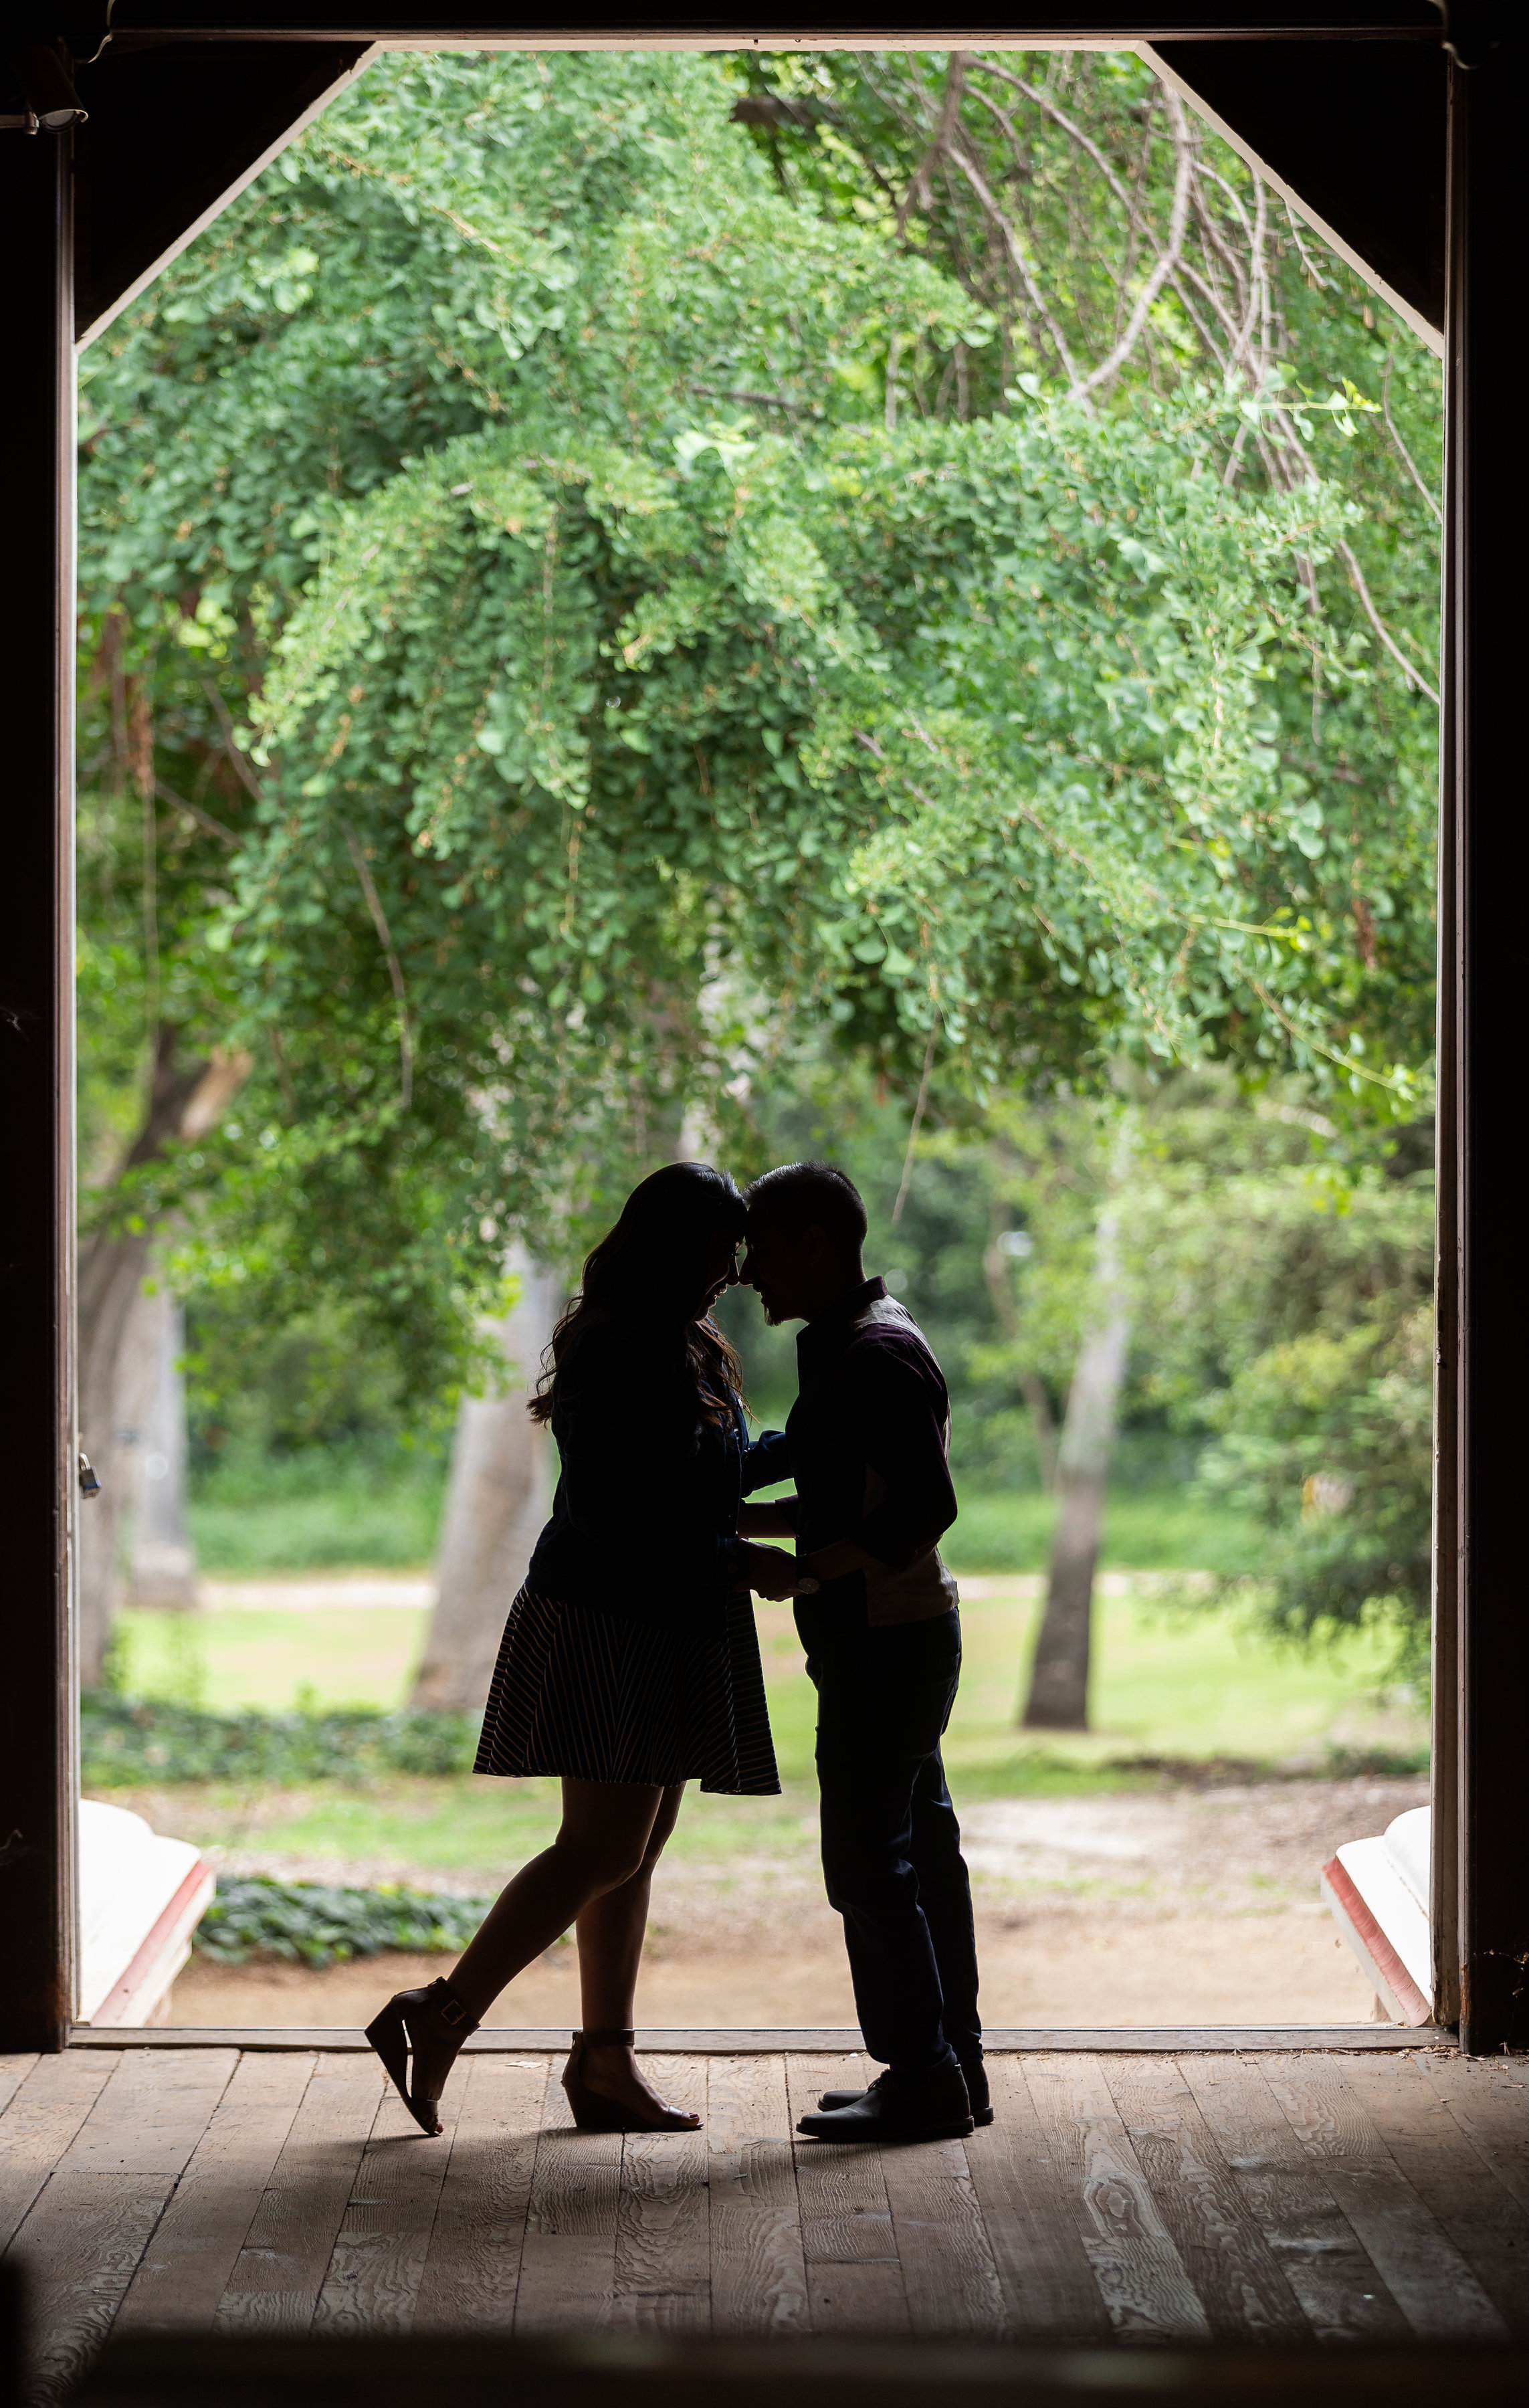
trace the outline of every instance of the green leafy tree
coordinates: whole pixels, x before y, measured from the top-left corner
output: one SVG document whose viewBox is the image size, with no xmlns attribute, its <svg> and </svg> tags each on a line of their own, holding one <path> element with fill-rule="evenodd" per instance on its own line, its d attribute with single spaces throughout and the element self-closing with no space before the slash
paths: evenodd
<svg viewBox="0 0 1529 2408">
<path fill-rule="evenodd" d="M 879 134 L 830 93 L 814 140 L 834 150 L 831 179 L 783 178 L 734 113 L 743 71 L 699 56 L 569 55 L 384 61 L 96 349 L 85 396 L 85 591 L 103 874 L 119 957 L 91 1027 L 93 1060 L 126 1062 L 135 863 L 185 867 L 173 943 L 141 912 L 145 1040 L 247 1051 L 253 1069 L 216 1154 L 168 1139 L 110 1188 L 110 1211 L 192 1226 L 194 1268 L 267 1316 L 329 1288 L 422 1391 L 440 1387 L 495 1285 L 512 1229 L 570 1253 L 626 1178 L 675 1148 L 698 1104 L 726 1147 L 750 1145 L 742 1082 L 764 1080 L 785 1027 L 818 1025 L 905 1091 L 977 1098 L 1004 1080 L 1100 1082 L 1114 1062 L 1219 1052 L 1256 1079 L 1293 1065 L 1390 1107 L 1420 1065 L 1426 885 L 1413 794 L 1323 752 L 1318 786 L 1299 757 L 1384 686 L 1397 760 L 1425 710 L 1369 621 L 1338 623 L 1327 590 L 1359 524 L 1322 461 L 1369 441 L 1362 395 L 1298 408 L 1272 349 L 1256 374 L 1177 337 L 1179 373 L 1154 372 L 1177 288 L 1165 275 L 1108 379 L 1054 371 L 938 216 L 934 166 L 878 165 Z M 1179 122 L 1132 64 L 1096 92 L 1099 122 L 1136 128 L 1141 246 L 1185 177 Z M 877 64 L 937 94 L 948 151 L 975 71 L 952 62 Z M 1225 179 L 1257 275 L 1273 276 L 1264 207 L 1237 169 Z M 123 1111 L 103 1070 L 102 1127 Z"/>
</svg>

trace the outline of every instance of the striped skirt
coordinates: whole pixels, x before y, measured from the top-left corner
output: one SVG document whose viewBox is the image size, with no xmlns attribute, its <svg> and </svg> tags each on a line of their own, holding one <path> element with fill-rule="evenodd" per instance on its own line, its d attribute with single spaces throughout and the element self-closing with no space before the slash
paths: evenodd
<svg viewBox="0 0 1529 2408">
<path fill-rule="evenodd" d="M 742 1591 L 728 1598 L 723 1614 L 710 1627 L 666 1627 L 538 1596 L 523 1586 L 511 1606 L 493 1674 L 475 1765 L 476 1772 L 509 1776 L 564 1776 L 593 1781 L 671 1785 L 696 1779 L 705 1791 L 767 1796 L 779 1791 L 750 1597 Z"/>
</svg>

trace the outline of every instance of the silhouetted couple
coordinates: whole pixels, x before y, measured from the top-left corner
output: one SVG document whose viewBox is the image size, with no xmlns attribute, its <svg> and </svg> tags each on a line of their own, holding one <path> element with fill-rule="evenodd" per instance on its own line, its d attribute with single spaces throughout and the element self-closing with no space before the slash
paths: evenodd
<svg viewBox="0 0 1529 2408">
<path fill-rule="evenodd" d="M 581 1288 L 557 1327 L 531 1412 L 552 1428 L 562 1464 L 552 1512 L 507 1616 L 475 1767 L 489 1774 L 562 1778 L 560 1833 L 505 1888 L 449 1979 L 396 1995 L 367 2033 L 424 2132 L 441 2130 L 436 2106 L 454 2057 L 507 1983 L 573 1925 L 577 1931 L 582 2020 L 563 2078 L 578 2125 L 602 2130 L 691 2129 L 700 2119 L 664 2105 L 636 2065 L 632 2022 L 652 1872 L 692 1778 L 711 1792 L 766 1796 L 779 1791 L 750 1594 L 793 1600 L 819 1703 L 817 1751 L 825 1888 L 843 1924 L 865 2049 L 887 2069 L 866 2092 L 830 2092 L 798 2129 L 824 2141 L 960 2137 L 991 2115 L 982 2064 L 970 1889 L 939 1751 L 960 1678 L 961 1640 L 955 1586 L 936 1550 L 957 1510 L 948 1470 L 949 1407 L 945 1380 L 916 1322 L 862 1266 L 866 1213 L 852 1182 L 828 1165 L 803 1162 L 769 1171 L 746 1193 L 708 1165 L 671 1165 L 642 1182 L 585 1265 Z M 784 1429 L 749 1439 L 737 1361 L 710 1311 L 739 1277 L 755 1288 L 770 1323 L 798 1320 L 799 1393 Z M 750 1506 L 744 1498 L 790 1477 L 795 1495 Z"/>
</svg>

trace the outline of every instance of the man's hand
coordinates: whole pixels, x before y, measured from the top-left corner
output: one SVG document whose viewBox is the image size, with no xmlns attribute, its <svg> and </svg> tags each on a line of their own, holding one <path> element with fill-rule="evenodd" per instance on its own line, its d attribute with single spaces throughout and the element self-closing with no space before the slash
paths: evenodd
<svg viewBox="0 0 1529 2408">
<path fill-rule="evenodd" d="M 817 1585 L 815 1582 L 804 1582 L 795 1559 L 780 1549 L 747 1543 L 739 1548 L 736 1561 L 745 1582 L 759 1597 L 777 1601 L 793 1598 L 801 1584 L 809 1591 Z"/>
</svg>

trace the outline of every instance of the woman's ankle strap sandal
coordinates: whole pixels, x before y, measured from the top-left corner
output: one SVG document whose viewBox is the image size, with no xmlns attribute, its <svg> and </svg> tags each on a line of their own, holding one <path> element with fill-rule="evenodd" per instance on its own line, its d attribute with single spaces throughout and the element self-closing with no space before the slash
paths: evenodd
<svg viewBox="0 0 1529 2408">
<path fill-rule="evenodd" d="M 609 2132 L 691 2131 L 698 2127 L 699 2117 L 688 2112 L 676 2110 L 658 2100 L 651 2107 L 622 2100 L 591 2087 L 584 2076 L 585 2051 L 591 2047 L 633 2045 L 636 2032 L 629 2028 L 577 2029 L 572 2035 L 572 2050 L 562 2078 L 577 2127 L 581 2130 Z"/>
<path fill-rule="evenodd" d="M 443 2129 L 437 2110 L 441 2089 L 464 2041 L 480 2028 L 443 1977 L 425 1986 L 395 1994 L 368 2027 L 364 2034 L 421 2128 L 432 2138 Z"/>
<path fill-rule="evenodd" d="M 448 2026 L 464 2039 L 478 2031 L 479 2025 L 471 2019 L 468 2011 L 443 1977 L 437 1977 L 429 1986 L 426 1994 L 430 2004 L 435 2007 Z"/>
</svg>

